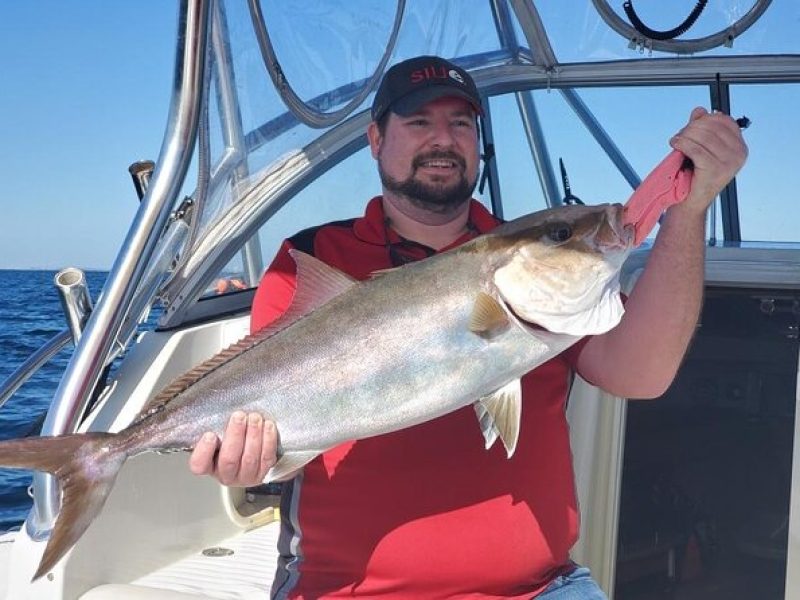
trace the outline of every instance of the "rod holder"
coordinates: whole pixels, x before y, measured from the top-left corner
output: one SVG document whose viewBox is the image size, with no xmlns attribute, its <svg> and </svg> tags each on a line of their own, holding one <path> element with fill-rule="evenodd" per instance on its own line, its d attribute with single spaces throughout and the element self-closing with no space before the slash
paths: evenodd
<svg viewBox="0 0 800 600">
<path fill-rule="evenodd" d="M 150 181 L 150 179 L 155 167 L 154 161 L 148 160 L 143 160 L 141 161 L 136 161 L 129 166 L 128 170 L 133 180 L 137 195 L 140 201 L 143 199 Z"/>
<path fill-rule="evenodd" d="M 54 282 L 59 294 L 62 306 L 73 341 L 76 347 L 93 307 L 85 275 L 82 270 L 71 267 L 59 271 L 54 278 Z"/>
</svg>

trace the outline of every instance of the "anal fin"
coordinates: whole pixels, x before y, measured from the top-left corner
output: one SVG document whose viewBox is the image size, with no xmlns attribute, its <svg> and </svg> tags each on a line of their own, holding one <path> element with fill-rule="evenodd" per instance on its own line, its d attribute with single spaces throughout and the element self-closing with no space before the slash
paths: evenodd
<svg viewBox="0 0 800 600">
<path fill-rule="evenodd" d="M 501 439 L 509 458 L 513 455 L 518 440 L 521 414 L 521 383 L 519 379 L 515 379 L 493 393 L 478 400 L 474 406 L 488 450 L 498 437 Z"/>
</svg>

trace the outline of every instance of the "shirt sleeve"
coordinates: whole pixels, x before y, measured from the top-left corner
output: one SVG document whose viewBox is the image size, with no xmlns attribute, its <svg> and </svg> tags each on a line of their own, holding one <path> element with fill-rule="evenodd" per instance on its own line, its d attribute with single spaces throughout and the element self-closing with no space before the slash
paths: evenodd
<svg viewBox="0 0 800 600">
<path fill-rule="evenodd" d="M 296 287 L 296 263 L 289 253 L 293 246 L 288 240 L 284 240 L 278 252 L 270 265 L 265 272 L 256 291 L 252 304 L 250 329 L 252 334 L 270 324 L 284 314 L 291 304 Z"/>
</svg>

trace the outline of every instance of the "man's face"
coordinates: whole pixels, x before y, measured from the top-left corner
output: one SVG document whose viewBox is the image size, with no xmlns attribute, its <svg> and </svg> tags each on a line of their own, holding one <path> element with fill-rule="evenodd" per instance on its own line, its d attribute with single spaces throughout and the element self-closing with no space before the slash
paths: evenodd
<svg viewBox="0 0 800 600">
<path fill-rule="evenodd" d="M 415 114 L 405 117 L 390 112 L 383 136 L 379 132 L 375 123 L 370 125 L 369 138 L 373 156 L 378 160 L 379 173 L 385 190 L 405 197 L 415 205 L 432 211 L 445 213 L 469 199 L 476 184 L 479 158 L 475 112 L 468 102 L 460 98 L 444 97 L 426 104 Z"/>
</svg>

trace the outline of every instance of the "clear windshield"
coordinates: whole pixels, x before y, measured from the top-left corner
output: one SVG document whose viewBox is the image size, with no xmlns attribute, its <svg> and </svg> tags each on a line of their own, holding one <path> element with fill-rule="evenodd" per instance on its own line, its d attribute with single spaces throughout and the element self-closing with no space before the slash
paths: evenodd
<svg viewBox="0 0 800 600">
<path fill-rule="evenodd" d="M 697 61 L 771 54 L 797 55 L 798 43 L 791 24 L 800 21 L 800 4 L 738 1 L 710 3 L 669 52 L 628 41 L 602 17 L 599 6 L 628 22 L 622 7 L 601 2 L 565 3 L 470 3 L 467 11 L 462 0 L 412 0 L 402 3 L 342 0 L 311 4 L 282 1 L 260 3 L 263 26 L 243 2 L 225 2 L 215 20 L 210 50 L 212 82 L 208 96 L 208 154 L 201 153 L 191 242 L 164 297 L 170 302 L 201 282 L 208 295 L 254 286 L 281 239 L 305 227 L 326 220 L 357 216 L 368 198 L 381 192 L 372 160 L 363 147 L 364 113 L 372 98 L 371 81 L 385 66 L 419 54 L 436 54 L 453 59 L 471 69 L 486 94 L 497 156 L 493 175 L 506 218 L 541 208 L 564 193 L 557 164 L 563 159 L 574 193 L 587 203 L 627 200 L 634 186 L 669 150 L 667 140 L 682 126 L 693 106 L 712 106 L 721 88 L 735 116 L 747 115 L 755 123 L 747 135 L 752 158 L 738 180 L 736 208 L 741 240 L 796 241 L 795 227 L 773 217 L 798 183 L 792 156 L 779 151 L 781 135 L 796 139 L 800 132 L 797 115 L 799 66 L 774 69 L 769 82 L 749 83 L 759 79 L 759 64 L 719 62 L 710 67 L 696 67 Z M 655 31 L 669 30 L 685 20 L 697 3 L 683 0 L 669 3 L 635 2 L 638 18 Z M 520 90 L 524 90 L 541 123 L 545 163 L 535 164 L 531 151 L 532 142 Z M 602 132 L 592 131 L 558 88 L 567 77 L 577 77 L 574 91 Z M 680 50 L 680 42 L 709 38 L 727 30 L 733 37 L 727 43 L 688 56 Z M 301 122 L 303 111 L 324 116 L 350 106 L 349 120 L 319 127 Z M 724 198 L 709 228 L 709 239 L 731 240 L 721 216 L 732 205 Z M 707 73 L 730 65 L 732 83 L 716 86 Z M 760 19 L 743 31 L 737 25 L 761 4 L 767 7 Z M 264 38 L 274 53 L 273 73 L 264 64 Z M 601 137 L 611 140 L 619 156 L 611 156 Z M 488 187 L 478 197 L 488 205 L 493 203 Z M 549 170 L 551 188 L 539 175 Z M 634 81 L 625 78 L 633 68 L 639 74 Z"/>
</svg>

